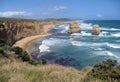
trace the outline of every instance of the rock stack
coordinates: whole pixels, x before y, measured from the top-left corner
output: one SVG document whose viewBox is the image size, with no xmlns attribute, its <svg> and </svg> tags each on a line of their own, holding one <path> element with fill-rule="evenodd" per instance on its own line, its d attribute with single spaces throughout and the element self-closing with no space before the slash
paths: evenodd
<svg viewBox="0 0 120 82">
<path fill-rule="evenodd" d="M 99 25 L 95 24 L 96 25 L 93 25 L 92 31 L 92 35 L 99 35 L 100 34 L 100 30 Z"/>
<path fill-rule="evenodd" d="M 68 33 L 72 34 L 73 33 L 80 33 L 81 31 L 81 30 L 77 21 L 73 21 L 70 25 Z"/>
</svg>

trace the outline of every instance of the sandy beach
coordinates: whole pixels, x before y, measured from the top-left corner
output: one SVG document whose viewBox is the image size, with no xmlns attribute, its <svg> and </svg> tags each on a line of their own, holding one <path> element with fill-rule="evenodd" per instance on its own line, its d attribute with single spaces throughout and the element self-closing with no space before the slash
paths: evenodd
<svg viewBox="0 0 120 82">
<path fill-rule="evenodd" d="M 27 37 L 23 39 L 16 42 L 13 46 L 13 47 L 17 46 L 23 49 L 24 50 L 26 50 L 29 43 L 33 41 L 34 40 L 45 37 L 46 36 L 52 35 L 48 33 L 49 34 L 39 35 Z"/>
<path fill-rule="evenodd" d="M 51 34 L 47 32 L 54 26 L 51 24 L 49 25 L 44 25 L 44 30 L 43 34 L 31 36 L 24 38 L 16 42 L 13 46 L 14 47 L 18 46 L 19 47 L 23 49 L 25 51 L 27 51 L 28 44 L 34 40 L 45 37 L 51 35 Z"/>
</svg>

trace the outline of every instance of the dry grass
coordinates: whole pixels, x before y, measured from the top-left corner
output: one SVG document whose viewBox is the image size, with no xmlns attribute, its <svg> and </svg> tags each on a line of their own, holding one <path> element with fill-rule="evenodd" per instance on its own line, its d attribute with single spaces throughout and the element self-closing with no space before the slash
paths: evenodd
<svg viewBox="0 0 120 82">
<path fill-rule="evenodd" d="M 15 60 L 6 58 L 0 58 L 0 82 L 81 82 L 81 80 L 85 77 L 87 72 L 90 71 L 90 67 L 87 68 L 81 71 L 75 69 L 71 67 L 65 67 L 58 65 L 36 65 L 38 66 L 31 65 L 25 62 L 20 62 L 19 60 Z"/>
<path fill-rule="evenodd" d="M 81 70 L 77 70 L 71 67 L 66 67 L 58 65 L 53 64 L 47 65 L 31 65 L 25 62 L 21 62 L 20 60 L 17 60 L 13 58 L 12 57 L 8 59 L 9 58 L 0 57 L 0 82 L 101 82 L 103 81 L 94 80 L 89 78 L 88 80 L 86 76 L 87 74 L 92 68 L 93 67 L 87 67 Z"/>
<path fill-rule="evenodd" d="M 92 78 L 86 77 L 88 72 L 93 68 L 91 67 L 87 67 L 81 70 L 78 70 L 71 67 L 66 67 L 59 65 L 52 64 L 46 65 L 35 65 L 37 66 L 26 63 L 28 62 L 23 62 L 19 60 L 14 58 L 15 57 L 10 57 L 9 59 L 4 57 L 0 57 L 0 82 L 104 82 L 102 81 L 100 81 Z M 105 82 L 117 82 L 119 81 L 103 81 Z"/>
</svg>

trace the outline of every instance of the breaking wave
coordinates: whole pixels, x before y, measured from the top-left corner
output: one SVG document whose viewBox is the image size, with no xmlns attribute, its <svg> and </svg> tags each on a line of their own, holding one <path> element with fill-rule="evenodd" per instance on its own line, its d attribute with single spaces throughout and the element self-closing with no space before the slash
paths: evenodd
<svg viewBox="0 0 120 82">
<path fill-rule="evenodd" d="M 39 46 L 40 52 L 50 52 L 50 47 L 57 46 L 66 46 L 70 44 L 70 42 L 66 39 L 52 38 L 47 39 L 43 40 L 41 45 Z"/>
<path fill-rule="evenodd" d="M 106 55 L 113 56 L 117 58 L 118 58 L 118 56 L 109 51 L 106 51 Z"/>
<path fill-rule="evenodd" d="M 92 24 L 90 23 L 86 24 L 88 23 L 80 23 L 80 28 L 83 30 L 91 30 L 92 28 Z"/>
<path fill-rule="evenodd" d="M 90 46 L 88 47 L 92 46 L 96 46 L 100 47 L 101 46 L 105 46 L 113 48 L 117 49 L 115 48 L 120 48 L 120 45 L 119 44 L 115 44 L 107 43 L 108 42 L 104 43 L 90 43 L 77 41 L 72 41 L 72 43 L 71 41 L 72 45 L 77 46 Z"/>
<path fill-rule="evenodd" d="M 120 37 L 120 33 L 113 33 L 115 34 L 110 34 L 115 37 Z"/>
<path fill-rule="evenodd" d="M 109 44 L 108 46 L 112 48 L 120 48 L 120 45 L 118 44 Z"/>
<path fill-rule="evenodd" d="M 101 30 L 107 30 L 116 31 L 120 30 L 120 29 L 112 28 L 103 28 L 102 26 Z"/>
<path fill-rule="evenodd" d="M 94 63 L 94 62 L 103 60 L 108 58 L 112 58 L 115 59 L 120 60 L 120 54 L 119 56 L 120 50 L 120 34 L 120 30 L 119 28 L 101 27 L 100 26 L 101 33 L 100 31 L 100 35 L 96 36 L 91 34 L 92 28 L 93 23 L 85 23 L 80 21 L 79 26 L 80 24 L 81 32 L 82 33 L 74 33 L 70 35 L 71 34 L 67 34 L 69 27 L 69 23 L 68 23 L 61 25 L 56 25 L 51 32 L 55 35 L 43 39 L 41 43 L 41 40 L 38 45 L 38 43 L 36 44 L 37 50 L 39 45 L 40 54 L 44 55 L 48 54 L 50 58 L 51 56 L 51 55 L 58 59 L 62 58 L 60 57 L 67 58 L 69 55 L 69 57 L 74 58 L 76 59 L 78 63 L 83 64 L 88 64 L 93 65 Z M 39 55 L 38 57 L 39 59 L 41 55 Z M 54 60 L 53 58 L 52 62 Z M 72 63 L 74 63 L 73 61 Z M 79 67 L 81 67 L 80 65 Z M 89 61 L 91 62 L 88 62 Z"/>
</svg>

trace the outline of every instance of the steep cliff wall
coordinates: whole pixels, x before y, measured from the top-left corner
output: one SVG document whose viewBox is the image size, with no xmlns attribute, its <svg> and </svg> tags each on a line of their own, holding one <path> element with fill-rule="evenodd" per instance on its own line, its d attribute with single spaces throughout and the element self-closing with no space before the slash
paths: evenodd
<svg viewBox="0 0 120 82">
<path fill-rule="evenodd" d="M 12 45 L 14 42 L 24 37 L 30 36 L 36 34 L 41 34 L 43 30 L 43 27 L 41 23 L 37 23 L 27 22 L 17 22 L 13 23 L 13 22 L 8 23 L 4 22 L 5 23 L 0 24 L 0 37 L 4 39 L 9 43 Z"/>
<path fill-rule="evenodd" d="M 53 27 L 54 24 L 61 24 L 65 22 L 67 20 L 48 19 L 50 20 L 33 20 L 21 19 L 5 18 L 0 18 L 0 38 L 4 39 L 5 40 L 11 45 L 13 44 L 18 40 L 22 39 L 22 38 L 34 35 L 44 34 L 48 32 L 49 29 L 47 29 Z"/>
</svg>

